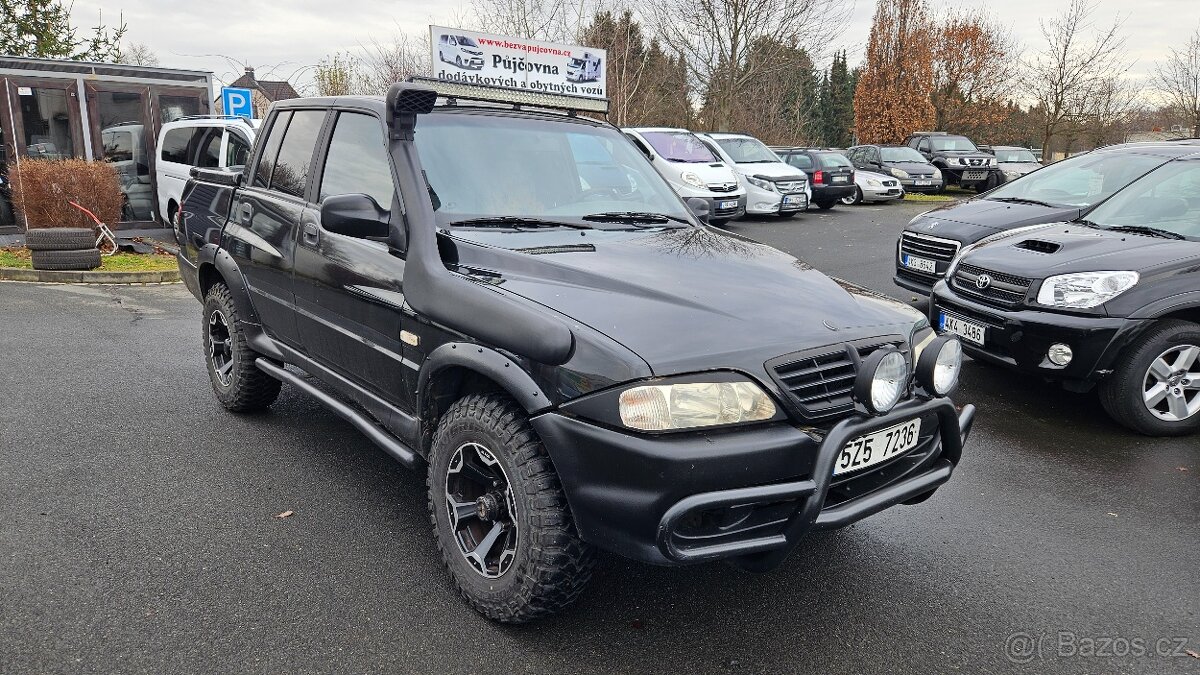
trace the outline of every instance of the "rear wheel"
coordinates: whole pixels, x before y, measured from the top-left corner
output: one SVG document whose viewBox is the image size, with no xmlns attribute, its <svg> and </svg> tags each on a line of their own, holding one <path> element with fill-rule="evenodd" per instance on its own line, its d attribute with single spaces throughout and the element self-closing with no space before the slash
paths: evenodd
<svg viewBox="0 0 1200 675">
<path fill-rule="evenodd" d="M 827 210 L 831 209 L 835 205 L 836 201 L 819 201 L 815 203 L 817 207 L 822 210 Z"/>
<path fill-rule="evenodd" d="M 853 194 L 841 198 L 841 202 L 846 205 L 855 205 L 862 202 L 863 196 L 860 188 L 856 186 Z"/>
<path fill-rule="evenodd" d="M 487 618 L 506 623 L 521 623 L 556 612 L 576 600 L 590 578 L 595 560 L 593 549 L 578 538 L 557 474 L 524 411 L 506 396 L 494 395 L 469 395 L 451 405 L 439 422 L 431 450 L 427 482 L 429 511 L 437 544 L 457 590 L 472 607 Z"/>
<path fill-rule="evenodd" d="M 281 383 L 258 368 L 255 364 L 258 355 L 249 346 L 230 291 L 223 283 L 217 283 L 208 292 L 205 299 L 202 336 L 208 370 L 215 395 L 224 407 L 233 412 L 251 412 L 268 408 L 279 395 Z"/>
<path fill-rule="evenodd" d="M 1200 429 L 1200 324 L 1177 320 L 1168 320 L 1162 322 L 1132 344 L 1121 354 L 1120 365 L 1111 376 L 1102 383 L 1099 398 L 1106 411 L 1117 422 L 1133 430 L 1152 436 L 1174 436 L 1190 434 Z"/>
</svg>

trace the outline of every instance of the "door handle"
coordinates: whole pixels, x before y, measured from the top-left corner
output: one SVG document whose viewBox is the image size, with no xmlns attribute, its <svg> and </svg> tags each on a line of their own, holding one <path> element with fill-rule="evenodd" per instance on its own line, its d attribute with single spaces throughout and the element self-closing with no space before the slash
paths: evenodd
<svg viewBox="0 0 1200 675">
<path fill-rule="evenodd" d="M 243 203 L 240 208 L 240 219 L 242 223 L 249 224 L 252 218 L 252 214 L 253 210 L 251 205 L 248 203 Z"/>
<path fill-rule="evenodd" d="M 303 239 L 306 244 L 313 245 L 317 245 L 320 239 L 319 228 L 316 224 L 310 223 L 303 224 Z"/>
</svg>

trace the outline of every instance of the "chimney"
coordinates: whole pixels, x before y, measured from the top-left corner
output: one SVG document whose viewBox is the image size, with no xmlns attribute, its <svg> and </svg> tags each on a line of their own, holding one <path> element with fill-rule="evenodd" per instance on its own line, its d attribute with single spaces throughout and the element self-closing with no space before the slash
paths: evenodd
<svg viewBox="0 0 1200 675">
<path fill-rule="evenodd" d="M 255 80 L 255 72 L 254 68 L 250 66 L 245 66 L 245 75 L 251 80 Z"/>
</svg>

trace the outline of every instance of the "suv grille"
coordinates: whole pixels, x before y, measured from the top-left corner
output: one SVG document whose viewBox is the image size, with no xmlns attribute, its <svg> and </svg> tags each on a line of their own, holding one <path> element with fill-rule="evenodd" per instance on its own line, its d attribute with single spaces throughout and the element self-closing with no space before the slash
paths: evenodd
<svg viewBox="0 0 1200 675">
<path fill-rule="evenodd" d="M 904 231 L 901 236 L 901 252 L 921 257 L 949 263 L 957 253 L 960 246 L 959 242 L 933 238 L 915 233 Z"/>
<path fill-rule="evenodd" d="M 775 184 L 778 191 L 783 194 L 803 192 L 806 186 L 806 181 L 800 180 L 791 180 L 789 181 L 777 181 Z"/>
<path fill-rule="evenodd" d="M 1023 301 L 1032 283 L 1030 279 L 964 264 L 960 264 L 953 277 L 953 286 L 961 295 L 975 299 L 984 304 L 1005 308 L 1015 307 Z"/>
<path fill-rule="evenodd" d="M 977 167 L 986 165 L 988 160 L 985 158 L 968 158 L 969 165 L 972 166 Z"/>
<path fill-rule="evenodd" d="M 854 408 L 851 394 L 860 361 L 879 347 L 904 345 L 901 341 L 883 338 L 839 345 L 782 356 L 767 363 L 768 371 L 772 373 L 804 418 L 811 421 L 823 420 L 849 413 Z"/>
</svg>

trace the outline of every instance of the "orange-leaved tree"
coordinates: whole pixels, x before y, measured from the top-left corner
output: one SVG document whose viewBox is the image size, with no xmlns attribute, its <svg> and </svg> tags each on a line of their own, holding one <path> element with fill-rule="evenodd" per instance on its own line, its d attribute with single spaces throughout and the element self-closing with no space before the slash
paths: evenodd
<svg viewBox="0 0 1200 675">
<path fill-rule="evenodd" d="M 855 133 L 860 143 L 894 143 L 902 141 L 909 133 L 931 127 L 936 120 L 931 102 L 934 31 L 925 0 L 896 0 L 878 3 L 871 28 L 865 63 L 857 83 L 854 99 Z"/>
</svg>

